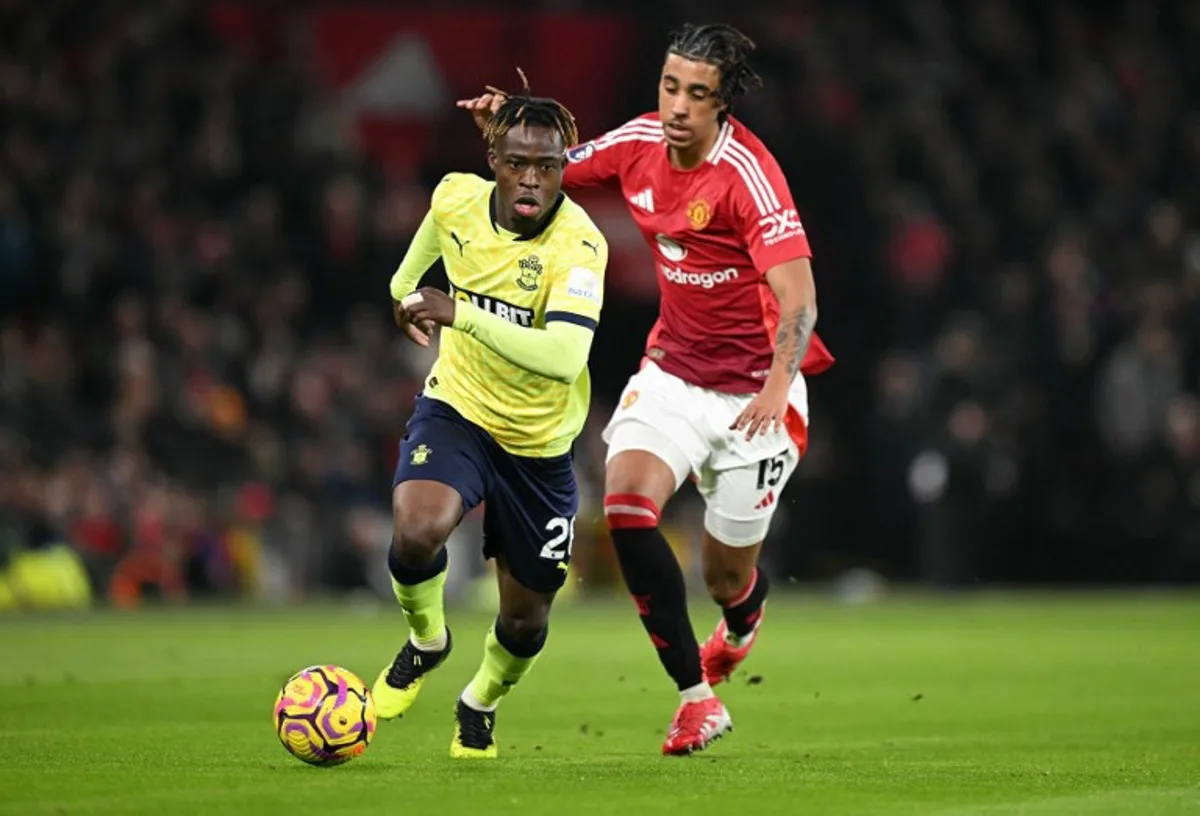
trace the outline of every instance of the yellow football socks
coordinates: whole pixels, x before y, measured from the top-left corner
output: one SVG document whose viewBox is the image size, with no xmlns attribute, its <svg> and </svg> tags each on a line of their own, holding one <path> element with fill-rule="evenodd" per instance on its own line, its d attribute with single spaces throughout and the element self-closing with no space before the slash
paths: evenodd
<svg viewBox="0 0 1200 816">
<path fill-rule="evenodd" d="M 538 653 L 524 657 L 516 656 L 500 642 L 493 625 L 486 636 L 483 660 L 479 669 L 469 684 L 464 695 L 464 700 L 473 708 L 487 711 L 494 710 L 502 697 L 506 695 L 513 686 L 530 671 L 537 659 Z"/>
<path fill-rule="evenodd" d="M 393 591 L 403 611 L 411 631 L 411 637 L 415 645 L 423 651 L 439 651 L 446 646 L 446 634 L 444 604 L 444 590 L 448 570 L 443 570 L 435 576 L 416 585 L 404 585 L 392 579 Z"/>
</svg>

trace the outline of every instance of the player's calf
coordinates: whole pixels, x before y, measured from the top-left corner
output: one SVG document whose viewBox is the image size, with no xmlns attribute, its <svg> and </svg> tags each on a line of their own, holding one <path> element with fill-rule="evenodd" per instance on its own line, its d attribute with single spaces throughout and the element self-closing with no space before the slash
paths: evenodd
<svg viewBox="0 0 1200 816">
<path fill-rule="evenodd" d="M 749 654 L 757 638 L 764 614 L 768 583 L 765 573 L 756 570 L 751 582 L 742 593 L 723 606 L 723 615 L 716 628 L 701 648 L 701 660 L 706 682 L 713 685 L 728 679 Z"/>
<path fill-rule="evenodd" d="M 476 674 L 460 696 L 455 731 L 450 753 L 453 758 L 493 758 L 497 753 L 493 736 L 496 710 L 501 700 L 529 673 L 547 642 L 550 610 L 555 592 L 539 592 L 524 585 L 514 577 L 507 558 L 501 554 L 497 559 L 500 596 L 500 611 L 485 639 L 483 660 Z"/>
<path fill-rule="evenodd" d="M 712 533 L 706 533 L 702 552 L 705 578 L 711 597 L 722 607 L 722 618 L 701 649 L 701 659 L 705 681 L 712 686 L 727 679 L 748 655 L 755 641 L 762 618 L 769 585 L 766 575 L 755 567 L 761 546 L 758 541 L 742 546 L 731 546 L 718 541 Z"/>
<path fill-rule="evenodd" d="M 393 590 L 410 626 L 409 638 L 389 666 L 382 670 L 373 687 L 377 715 L 385 720 L 401 716 L 414 704 L 427 673 L 441 665 L 448 657 L 452 648 L 452 639 L 444 617 L 443 596 L 448 560 L 443 546 L 436 557 L 419 572 L 401 564 L 394 547 L 389 553 L 388 564 L 392 577 Z"/>
<path fill-rule="evenodd" d="M 440 651 L 445 645 L 445 628 L 443 602 L 444 587 L 448 563 L 445 542 L 457 524 L 462 512 L 461 498 L 453 488 L 439 482 L 425 481 L 406 481 L 395 487 L 393 498 L 393 542 L 387 559 L 394 592 L 409 624 L 413 644 L 424 651 Z"/>
<path fill-rule="evenodd" d="M 545 616 L 515 617 L 500 615 L 485 638 L 484 656 L 479 670 L 460 696 L 457 709 L 456 726 L 450 752 L 452 758 L 493 758 L 498 754 L 494 739 L 495 713 L 502 698 L 508 694 L 532 668 L 545 645 L 549 633 Z"/>
<path fill-rule="evenodd" d="M 444 592 L 448 563 L 444 543 L 457 522 L 461 509 L 461 500 L 453 488 L 434 482 L 402 482 L 394 491 L 394 521 L 393 544 L 387 555 L 393 590 L 410 628 L 409 638 L 390 665 L 382 670 L 373 688 L 378 716 L 387 719 L 403 715 L 414 703 L 427 673 L 442 664 L 450 653 L 451 643 L 444 612 Z"/>
<path fill-rule="evenodd" d="M 605 513 L 623 576 L 637 608 L 641 621 L 658 653 L 660 661 L 683 695 L 701 699 L 712 694 L 703 680 L 700 665 L 698 644 L 688 616 L 684 576 L 675 556 L 658 526 L 659 516 L 657 507 L 643 496 L 632 493 L 612 493 L 605 498 Z"/>
</svg>

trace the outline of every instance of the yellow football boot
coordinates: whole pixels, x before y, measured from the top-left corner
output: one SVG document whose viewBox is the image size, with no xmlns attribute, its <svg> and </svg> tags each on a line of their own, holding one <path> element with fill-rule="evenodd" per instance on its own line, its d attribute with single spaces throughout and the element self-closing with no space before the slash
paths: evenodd
<svg viewBox="0 0 1200 816">
<path fill-rule="evenodd" d="M 452 642 L 450 631 L 447 626 L 445 648 L 436 652 L 422 651 L 409 640 L 398 654 L 392 664 L 382 670 L 372 689 L 377 717 L 381 719 L 391 719 L 402 716 L 415 702 L 426 674 L 441 665 L 451 652 Z"/>
<path fill-rule="evenodd" d="M 499 753 L 494 738 L 495 712 L 481 712 L 469 707 L 460 699 L 457 704 L 455 732 L 450 750 L 451 759 L 496 759 Z"/>
</svg>

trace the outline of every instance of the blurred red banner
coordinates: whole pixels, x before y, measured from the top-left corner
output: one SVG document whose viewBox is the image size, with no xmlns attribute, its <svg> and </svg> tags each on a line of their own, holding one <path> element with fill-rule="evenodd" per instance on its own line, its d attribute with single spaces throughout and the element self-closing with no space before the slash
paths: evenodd
<svg viewBox="0 0 1200 816">
<path fill-rule="evenodd" d="M 460 114 L 453 106 L 456 99 L 480 93 L 487 84 L 510 90 L 520 88 L 516 67 L 523 69 L 536 95 L 557 97 L 573 111 L 585 138 L 612 126 L 616 98 L 625 84 L 638 43 L 636 27 L 620 16 L 597 14 L 557 15 L 483 10 L 432 12 L 363 5 L 310 6 L 304 11 L 265 10 L 260 6 L 220 2 L 210 5 L 210 19 L 215 29 L 242 49 L 267 58 L 279 53 L 278 38 L 297 22 L 308 31 L 315 75 L 333 90 L 344 113 L 354 117 L 364 146 L 387 164 L 409 164 L 426 154 L 440 122 Z"/>
</svg>

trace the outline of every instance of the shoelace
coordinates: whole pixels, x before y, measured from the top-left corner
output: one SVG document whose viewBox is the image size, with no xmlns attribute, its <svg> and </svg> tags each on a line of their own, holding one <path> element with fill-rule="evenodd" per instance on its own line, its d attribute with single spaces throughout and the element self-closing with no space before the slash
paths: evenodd
<svg viewBox="0 0 1200 816">
<path fill-rule="evenodd" d="M 412 660 L 415 650 L 410 643 L 406 643 L 394 661 L 388 675 L 387 682 L 395 688 L 405 688 L 415 680 L 416 676 Z"/>
<path fill-rule="evenodd" d="M 484 749 L 491 743 L 490 731 L 488 727 L 488 719 L 494 715 L 482 713 L 468 709 L 460 715 L 460 734 L 462 742 L 466 747 Z"/>
</svg>

